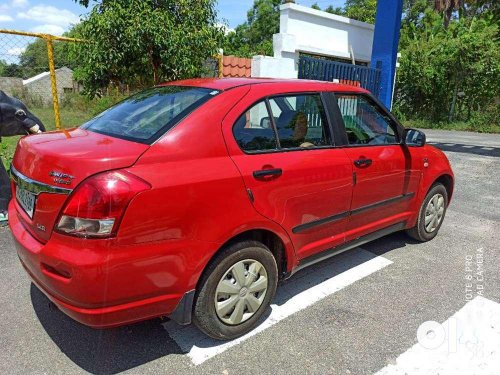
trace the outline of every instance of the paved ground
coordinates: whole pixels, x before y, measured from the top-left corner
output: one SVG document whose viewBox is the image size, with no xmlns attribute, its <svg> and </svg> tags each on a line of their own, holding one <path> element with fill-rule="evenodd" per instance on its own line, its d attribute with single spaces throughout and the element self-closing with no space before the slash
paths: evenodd
<svg viewBox="0 0 500 375">
<path fill-rule="evenodd" d="M 222 350 L 203 344 L 198 349 L 196 338 L 183 339 L 169 323 L 154 320 L 118 329 L 98 331 L 81 326 L 57 311 L 51 310 L 45 297 L 32 286 L 19 264 L 7 229 L 0 229 L 0 366 L 1 374 L 52 373 L 114 373 L 125 371 L 132 373 L 197 374 L 304 374 L 371 374 L 386 368 L 383 372 L 400 362 L 397 358 L 417 343 L 417 330 L 424 321 L 446 322 L 460 310 L 459 316 L 472 306 L 466 304 L 471 297 L 466 289 L 467 277 L 476 274 L 479 267 L 484 267 L 484 281 L 474 282 L 473 289 L 484 287 L 483 296 L 494 303 L 500 303 L 500 251 L 498 230 L 500 221 L 500 181 L 498 163 L 500 155 L 500 135 L 486 135 L 441 131 L 426 131 L 430 143 L 434 142 L 448 154 L 456 174 L 456 191 L 441 232 L 433 241 L 423 244 L 415 244 L 403 234 L 394 234 L 298 274 L 284 285 L 278 305 L 293 307 L 295 313 L 287 317 L 282 316 L 257 334 Z M 301 297 L 310 298 L 310 290 L 320 292 L 310 304 L 301 304 Z M 361 268 L 378 261 L 380 265 L 360 277 Z M 194 349 L 209 354 L 205 362 L 192 354 Z M 342 275 L 354 275 L 350 282 L 341 281 Z M 336 292 L 320 293 L 326 288 L 335 288 Z M 472 264 L 467 264 L 467 257 L 472 257 Z"/>
</svg>

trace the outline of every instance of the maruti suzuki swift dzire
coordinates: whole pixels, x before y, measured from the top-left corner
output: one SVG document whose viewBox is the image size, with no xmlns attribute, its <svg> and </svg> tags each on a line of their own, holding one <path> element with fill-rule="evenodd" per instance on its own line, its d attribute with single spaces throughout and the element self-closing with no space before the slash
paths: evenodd
<svg viewBox="0 0 500 375">
<path fill-rule="evenodd" d="M 11 168 L 14 197 L 9 206 L 10 226 L 22 265 L 38 288 L 65 313 L 81 323 L 97 328 L 112 327 L 164 315 L 181 324 L 195 323 L 203 332 L 217 339 L 231 339 L 245 334 L 259 323 L 274 297 L 278 282 L 291 276 L 297 270 L 390 233 L 405 229 L 412 238 L 426 242 L 438 234 L 453 192 L 454 178 L 449 162 L 441 151 L 426 144 L 423 132 L 404 128 L 366 89 L 319 81 L 248 79 L 195 79 L 164 84 L 133 95 L 76 129 L 23 137 L 19 142 Z"/>
</svg>

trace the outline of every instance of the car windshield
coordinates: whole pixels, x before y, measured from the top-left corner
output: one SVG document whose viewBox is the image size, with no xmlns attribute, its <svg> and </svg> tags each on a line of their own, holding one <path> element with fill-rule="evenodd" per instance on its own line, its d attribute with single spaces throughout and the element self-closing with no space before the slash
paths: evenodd
<svg viewBox="0 0 500 375">
<path fill-rule="evenodd" d="M 219 93 L 217 90 L 195 87 L 165 86 L 145 90 L 132 96 L 103 112 L 83 125 L 82 128 L 103 134 L 129 140 L 148 144 L 152 143 L 186 116 L 209 99 Z"/>
</svg>

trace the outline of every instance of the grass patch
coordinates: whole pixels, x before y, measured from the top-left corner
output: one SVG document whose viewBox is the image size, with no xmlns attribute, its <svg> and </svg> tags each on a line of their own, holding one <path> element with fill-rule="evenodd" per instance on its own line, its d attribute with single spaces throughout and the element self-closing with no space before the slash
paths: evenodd
<svg viewBox="0 0 500 375">
<path fill-rule="evenodd" d="M 60 112 L 61 116 L 61 121 L 62 127 L 66 129 L 78 126 L 85 122 L 94 116 L 93 111 L 78 109 L 62 108 Z M 6 168 L 9 168 L 18 140 L 22 137 L 18 136 L 13 137 L 3 137 L 0 146 L 0 156 Z M 52 108 L 30 108 L 30 111 L 38 117 L 42 122 L 46 126 L 47 130 L 55 130 L 55 126 L 54 113 Z"/>
<path fill-rule="evenodd" d="M 500 133 L 500 105 L 493 103 L 493 104 L 475 112 L 471 113 L 467 121 L 458 121 L 450 122 L 442 121 L 433 122 L 429 120 L 413 120 L 403 121 L 403 124 L 407 127 L 427 129 L 441 129 L 445 130 L 468 131 L 483 133 Z"/>
<path fill-rule="evenodd" d="M 493 121 L 489 123 L 479 123 L 471 121 L 467 122 L 433 122 L 426 120 L 409 120 L 403 121 L 403 125 L 409 128 L 432 129 L 448 130 L 463 131 L 469 131 L 481 133 L 500 133 L 500 123 L 497 121 Z"/>
</svg>

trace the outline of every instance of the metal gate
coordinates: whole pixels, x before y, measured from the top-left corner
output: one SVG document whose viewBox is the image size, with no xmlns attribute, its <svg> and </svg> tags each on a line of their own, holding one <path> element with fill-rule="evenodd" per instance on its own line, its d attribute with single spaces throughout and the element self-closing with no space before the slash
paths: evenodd
<svg viewBox="0 0 500 375">
<path fill-rule="evenodd" d="M 305 56 L 300 56 L 299 61 L 298 78 L 303 79 L 308 79 L 324 81 L 332 81 L 336 79 L 343 83 L 359 86 L 371 91 L 374 95 L 378 97 L 380 93 L 380 83 L 381 71 L 380 66 L 375 68 L 338 62 L 324 59 Z"/>
<path fill-rule="evenodd" d="M 71 91 L 79 91 L 79 85 L 73 77 L 73 71 L 55 58 L 54 49 L 60 43 L 82 43 L 84 40 L 46 34 L 4 29 L 0 29 L 0 87 L 8 94 L 19 98 L 30 107 L 31 112 L 35 106 L 35 113 L 40 109 L 52 105 L 54 113 L 54 121 L 56 130 L 61 128 L 60 107 L 60 101 L 67 89 Z M 47 66 L 35 66 L 37 59 L 23 55 L 29 48 L 33 51 L 42 51 L 47 53 Z M 67 48 L 63 54 L 67 60 L 70 53 Z M 46 81 L 50 81 L 50 85 L 46 85 Z"/>
</svg>

